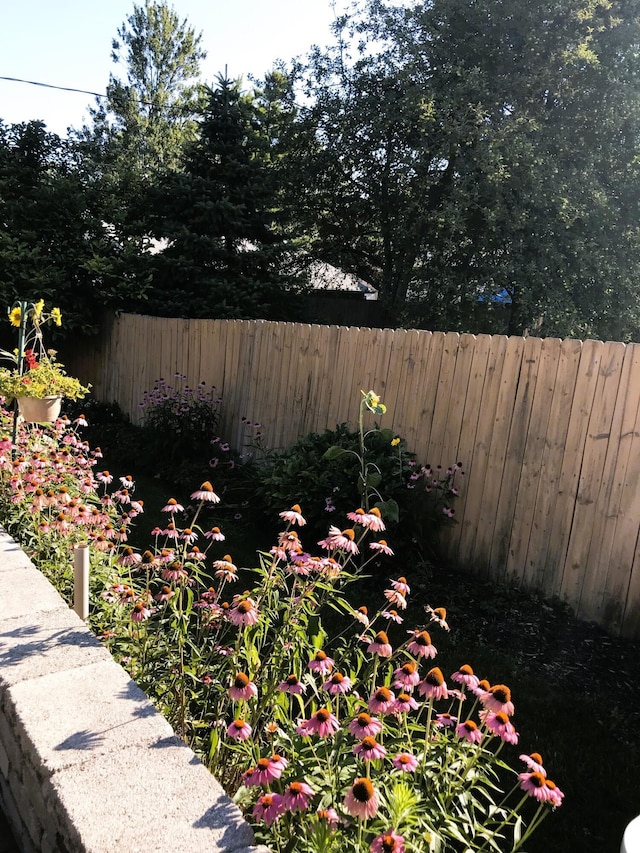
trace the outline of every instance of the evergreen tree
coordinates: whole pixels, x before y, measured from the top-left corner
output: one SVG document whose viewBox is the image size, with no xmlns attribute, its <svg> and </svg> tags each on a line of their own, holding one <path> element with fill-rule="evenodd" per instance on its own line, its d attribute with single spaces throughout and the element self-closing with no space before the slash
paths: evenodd
<svg viewBox="0 0 640 853">
<path fill-rule="evenodd" d="M 221 77 L 216 87 L 210 91 L 207 105 L 200 123 L 198 137 L 187 156 L 183 173 L 167 175 L 157 193 L 151 194 L 150 207 L 157 212 L 152 233 L 166 242 L 166 248 L 156 256 L 156 270 L 150 296 L 154 311 L 167 315 L 233 318 L 278 317 L 287 315 L 283 298 L 291 281 L 283 270 L 286 262 L 286 245 L 277 227 L 276 190 L 269 164 L 267 139 L 260 129 L 259 114 L 252 96 L 242 95 L 239 83 Z"/>
</svg>

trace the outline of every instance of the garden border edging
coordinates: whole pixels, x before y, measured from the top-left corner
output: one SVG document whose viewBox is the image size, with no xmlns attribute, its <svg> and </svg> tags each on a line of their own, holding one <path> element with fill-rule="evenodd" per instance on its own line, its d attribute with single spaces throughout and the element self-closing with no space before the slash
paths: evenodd
<svg viewBox="0 0 640 853">
<path fill-rule="evenodd" d="M 236 806 L 192 751 L 176 736 L 166 721 L 9 535 L 0 529 L 0 578 L 2 593 L 0 616 L 0 804 L 24 853 L 117 853 L 199 853 L 270 853 L 266 847 L 256 846 L 253 833 Z"/>
</svg>

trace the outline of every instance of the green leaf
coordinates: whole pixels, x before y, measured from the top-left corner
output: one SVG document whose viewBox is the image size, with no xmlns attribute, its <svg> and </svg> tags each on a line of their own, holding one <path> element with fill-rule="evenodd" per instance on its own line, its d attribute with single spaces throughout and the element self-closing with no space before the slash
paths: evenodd
<svg viewBox="0 0 640 853">
<path fill-rule="evenodd" d="M 375 505 L 380 511 L 385 521 L 395 522 L 399 522 L 399 508 L 397 503 L 393 498 L 386 501 L 378 501 Z"/>
<path fill-rule="evenodd" d="M 327 461 L 332 461 L 338 459 L 348 452 L 348 451 L 341 447 L 335 445 L 331 447 L 324 453 L 322 458 Z"/>
</svg>

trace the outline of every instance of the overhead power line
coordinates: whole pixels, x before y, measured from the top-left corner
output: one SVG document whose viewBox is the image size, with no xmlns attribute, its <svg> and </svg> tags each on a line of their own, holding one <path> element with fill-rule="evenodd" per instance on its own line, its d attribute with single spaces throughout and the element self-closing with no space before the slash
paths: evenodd
<svg viewBox="0 0 640 853">
<path fill-rule="evenodd" d="M 5 76 L 0 76 L 0 80 L 22 83 L 37 86 L 54 89 L 62 91 L 74 92 L 91 95 L 101 99 L 107 99 L 107 94 L 99 93 L 82 89 L 69 87 L 65 87 L 52 84 L 18 78 Z"/>
</svg>

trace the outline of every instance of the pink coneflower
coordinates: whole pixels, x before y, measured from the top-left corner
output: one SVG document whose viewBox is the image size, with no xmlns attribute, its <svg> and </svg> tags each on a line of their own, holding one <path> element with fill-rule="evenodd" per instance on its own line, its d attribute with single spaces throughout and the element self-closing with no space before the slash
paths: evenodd
<svg viewBox="0 0 640 853">
<path fill-rule="evenodd" d="M 118 490 L 113 493 L 113 498 L 121 503 L 121 504 L 126 505 L 131 503 L 131 499 L 130 494 L 128 489 L 124 488 L 119 490 Z"/>
<path fill-rule="evenodd" d="M 405 597 L 401 593 L 394 589 L 388 589 L 383 592 L 385 596 L 389 602 L 404 611 L 407 607 L 407 603 Z"/>
<path fill-rule="evenodd" d="M 227 735 L 233 739 L 238 740 L 246 740 L 251 736 L 252 730 L 251 726 L 247 722 L 240 718 L 238 718 L 229 725 L 227 729 Z"/>
<path fill-rule="evenodd" d="M 133 607 L 131 614 L 132 621 L 137 622 L 142 622 L 149 618 L 152 614 L 153 610 L 148 607 L 145 602 L 137 601 Z"/>
<path fill-rule="evenodd" d="M 339 815 L 333 807 L 328 809 L 321 809 L 316 812 L 316 816 L 320 822 L 321 821 L 327 824 L 331 829 L 335 829 L 338 825 L 340 821 Z"/>
<path fill-rule="evenodd" d="M 353 616 L 357 621 L 366 626 L 370 625 L 369 624 L 368 610 L 366 606 L 362 606 L 353 611 Z"/>
<path fill-rule="evenodd" d="M 360 508 L 354 512 L 347 513 L 347 518 L 357 524 L 362 526 L 366 529 L 376 532 L 383 531 L 386 529 L 381 517 L 381 511 L 375 507 L 368 512 Z"/>
<path fill-rule="evenodd" d="M 444 607 L 432 608 L 428 605 L 425 605 L 425 611 L 431 616 L 431 621 L 436 623 L 445 630 L 450 631 L 449 626 L 446 620 L 446 610 Z"/>
<path fill-rule="evenodd" d="M 280 766 L 271 762 L 269 758 L 260 758 L 255 766 L 242 775 L 244 783 L 247 787 L 269 785 L 272 781 L 281 777 L 283 770 Z"/>
<path fill-rule="evenodd" d="M 132 475 L 126 475 L 119 478 L 119 480 L 123 488 L 128 489 L 132 489 L 134 486 L 134 481 Z"/>
<path fill-rule="evenodd" d="M 436 715 L 436 725 L 443 727 L 449 727 L 454 726 L 457 722 L 457 718 L 452 716 L 449 712 L 444 712 Z"/>
<path fill-rule="evenodd" d="M 352 683 L 349 677 L 345 676 L 338 672 L 334 672 L 322 686 L 322 689 L 326 690 L 332 695 L 347 694 L 352 688 Z"/>
<path fill-rule="evenodd" d="M 394 608 L 390 610 L 386 610 L 381 612 L 381 617 L 389 621 L 393 621 L 397 624 L 401 624 L 405 620 L 398 613 Z"/>
<path fill-rule="evenodd" d="M 179 535 L 178 531 L 174 522 L 172 521 L 167 524 L 166 528 L 161 531 L 163 535 L 170 539 L 177 540 Z"/>
<path fill-rule="evenodd" d="M 529 773 L 522 773 L 518 774 L 519 783 L 522 790 L 540 802 L 544 802 L 548 801 L 552 798 L 551 789 L 547 784 L 547 780 L 543 774 L 534 771 Z"/>
<path fill-rule="evenodd" d="M 253 601 L 249 597 L 239 601 L 229 612 L 229 619 L 235 626 L 244 626 L 256 624 L 259 617 Z"/>
<path fill-rule="evenodd" d="M 97 481 L 101 483 L 106 485 L 110 484 L 113 480 L 113 476 L 108 470 L 104 470 L 104 471 L 96 473 L 95 477 Z"/>
<path fill-rule="evenodd" d="M 381 686 L 374 691 L 367 703 L 370 710 L 375 713 L 387 713 L 391 712 L 395 698 L 394 693 L 388 688 L 384 686 Z"/>
<path fill-rule="evenodd" d="M 174 498 L 170 498 L 167 502 L 162 508 L 162 512 L 169 512 L 173 513 L 180 512 L 184 512 L 184 507 Z"/>
<path fill-rule="evenodd" d="M 282 532 L 278 535 L 278 548 L 284 552 L 285 558 L 287 552 L 296 553 L 301 553 L 301 547 L 300 540 L 296 531 L 289 530 Z"/>
<path fill-rule="evenodd" d="M 362 777 L 357 779 L 345 797 L 344 802 L 344 806 L 351 815 L 362 820 L 373 818 L 377 813 L 379 806 L 379 800 L 378 795 L 369 779 Z"/>
<path fill-rule="evenodd" d="M 215 570 L 215 577 L 222 579 L 229 582 L 233 582 L 238 579 L 237 572 L 237 567 L 233 564 L 231 556 L 227 554 L 220 560 L 213 561 L 213 566 Z"/>
<path fill-rule="evenodd" d="M 178 561 L 174 561 L 163 566 L 160 573 L 164 581 L 175 582 L 188 578 L 188 574 L 183 565 Z"/>
<path fill-rule="evenodd" d="M 169 600 L 176 594 L 174 590 L 172 590 L 170 586 L 164 585 L 159 592 L 154 595 L 154 599 L 158 602 L 163 603 Z"/>
<path fill-rule="evenodd" d="M 279 513 L 279 516 L 289 523 L 298 525 L 299 526 L 303 526 L 307 523 L 302 515 L 300 506 L 298 504 L 294 504 L 291 509 Z"/>
<path fill-rule="evenodd" d="M 520 755 L 519 757 L 527 766 L 531 770 L 539 773 L 546 777 L 546 771 L 543 766 L 543 761 L 542 757 L 539 753 L 535 752 L 529 755 L 525 754 Z"/>
<path fill-rule="evenodd" d="M 416 664 L 412 661 L 408 661 L 401 667 L 394 671 L 394 677 L 393 686 L 397 688 L 412 688 L 419 683 L 420 677 L 418 673 Z"/>
<path fill-rule="evenodd" d="M 245 701 L 257 695 L 258 690 L 256 686 L 245 673 L 240 672 L 235 675 L 233 684 L 229 690 L 230 697 L 235 701 Z"/>
<path fill-rule="evenodd" d="M 288 766 L 288 760 L 284 757 L 274 752 L 269 759 L 270 765 L 274 769 L 281 774 Z M 277 724 L 275 727 L 275 731 L 279 730 L 278 729 Z"/>
<path fill-rule="evenodd" d="M 392 760 L 393 766 L 397 769 L 404 772 L 414 772 L 418 764 L 418 759 L 413 755 L 405 751 L 394 756 Z"/>
<path fill-rule="evenodd" d="M 386 754 L 386 750 L 383 745 L 379 744 L 373 736 L 366 736 L 361 742 L 353 747 L 353 752 L 365 761 L 376 760 L 383 758 Z"/>
<path fill-rule="evenodd" d="M 320 708 L 312 715 L 310 719 L 303 721 L 306 735 L 316 734 L 320 737 L 330 737 L 339 729 L 339 723 L 336 717 L 326 708 Z"/>
<path fill-rule="evenodd" d="M 131 567 L 136 565 L 141 562 L 142 558 L 140 554 L 135 553 L 130 546 L 125 546 L 122 550 L 121 554 L 118 559 L 119 564 L 125 567 Z"/>
<path fill-rule="evenodd" d="M 399 693 L 392 707 L 392 713 L 396 714 L 407 713 L 412 710 L 417 710 L 419 706 L 415 699 L 413 699 L 408 693 Z"/>
<path fill-rule="evenodd" d="M 395 833 L 392 829 L 376 837 L 370 845 L 370 853 L 404 853 L 405 849 L 404 842 L 404 837 Z"/>
<path fill-rule="evenodd" d="M 278 685 L 278 690 L 285 693 L 297 695 L 303 694 L 306 690 L 306 685 L 300 682 L 297 676 L 293 674 L 291 674 Z"/>
<path fill-rule="evenodd" d="M 357 717 L 350 721 L 348 728 L 350 733 L 355 737 L 359 739 L 369 736 L 374 736 L 380 733 L 383 729 L 383 725 L 381 721 L 365 712 L 361 712 Z"/>
<path fill-rule="evenodd" d="M 268 793 L 261 796 L 254 807 L 252 814 L 257 820 L 261 820 L 268 825 L 272 824 L 280 817 L 284 810 L 281 795 Z"/>
<path fill-rule="evenodd" d="M 318 649 L 313 659 L 308 663 L 309 669 L 313 672 L 317 672 L 323 675 L 330 673 L 334 666 L 334 660 L 328 656 L 324 651 Z"/>
<path fill-rule="evenodd" d="M 553 781 L 547 779 L 545 784 L 549 792 L 548 802 L 553 806 L 557 807 L 561 806 L 564 798 L 564 794 L 557 786 Z"/>
<path fill-rule="evenodd" d="M 499 684 L 492 687 L 479 695 L 479 699 L 484 708 L 497 712 L 502 712 L 510 716 L 514 715 L 514 706 L 511 700 L 511 693 L 509 687 Z"/>
<path fill-rule="evenodd" d="M 448 693 L 447 686 L 442 673 L 438 666 L 430 670 L 422 681 L 418 685 L 418 692 L 427 698 L 438 699 L 447 698 Z"/>
<path fill-rule="evenodd" d="M 387 634 L 383 631 L 379 631 L 372 642 L 368 645 L 367 650 L 369 652 L 384 658 L 392 656 L 392 648 L 389 642 Z"/>
<path fill-rule="evenodd" d="M 401 576 L 396 580 L 390 579 L 391 586 L 394 590 L 398 592 L 405 598 L 410 594 L 410 588 L 408 585 L 405 577 Z"/>
<path fill-rule="evenodd" d="M 393 550 L 387 544 L 386 540 L 382 539 L 377 542 L 372 542 L 369 544 L 369 548 L 377 552 L 382 553 L 389 556 L 393 556 L 394 554 Z"/>
<path fill-rule="evenodd" d="M 519 736 L 513 725 L 510 721 L 508 715 L 503 712 L 493 712 L 488 709 L 480 710 L 479 717 L 489 730 L 496 734 L 504 741 L 514 745 L 518 743 Z"/>
<path fill-rule="evenodd" d="M 282 803 L 285 809 L 289 811 L 304 811 L 309 807 L 309 803 L 315 792 L 307 783 L 299 781 L 295 781 L 290 783 L 282 796 Z"/>
<path fill-rule="evenodd" d="M 412 638 L 408 643 L 407 648 L 410 653 L 418 657 L 434 658 L 437 653 L 436 647 L 432 645 L 430 634 L 427 631 L 413 630 L 408 632 Z"/>
<path fill-rule="evenodd" d="M 201 484 L 200 489 L 190 495 L 191 500 L 203 501 L 207 502 L 218 503 L 220 500 L 219 496 L 214 493 L 212 484 L 208 481 Z"/>
<path fill-rule="evenodd" d="M 475 696 L 479 697 L 489 690 L 491 685 L 488 680 L 482 678 L 478 683 L 476 687 L 472 687 L 471 690 Z"/>
<path fill-rule="evenodd" d="M 197 541 L 198 535 L 190 528 L 188 527 L 183 529 L 179 536 L 180 539 L 190 544 Z"/>
<path fill-rule="evenodd" d="M 472 689 L 478 686 L 479 681 L 478 677 L 474 674 L 472 667 L 467 664 L 463 664 L 458 671 L 454 672 L 451 677 L 452 681 L 460 683 Z"/>
<path fill-rule="evenodd" d="M 355 533 L 353 529 L 346 529 L 342 531 L 338 528 L 334 526 L 330 526 L 329 533 L 325 539 L 318 542 L 319 545 L 327 550 L 332 550 L 336 549 L 345 551 L 350 554 L 358 554 L 359 550 L 355 542 Z"/>
<path fill-rule="evenodd" d="M 471 720 L 467 720 L 456 725 L 456 734 L 461 738 L 466 740 L 470 743 L 480 743 L 482 738 L 482 734 L 476 723 Z"/>
<path fill-rule="evenodd" d="M 219 527 L 215 526 L 208 531 L 204 533 L 205 538 L 210 539 L 213 541 L 224 541 L 226 536 L 220 531 Z"/>
</svg>

